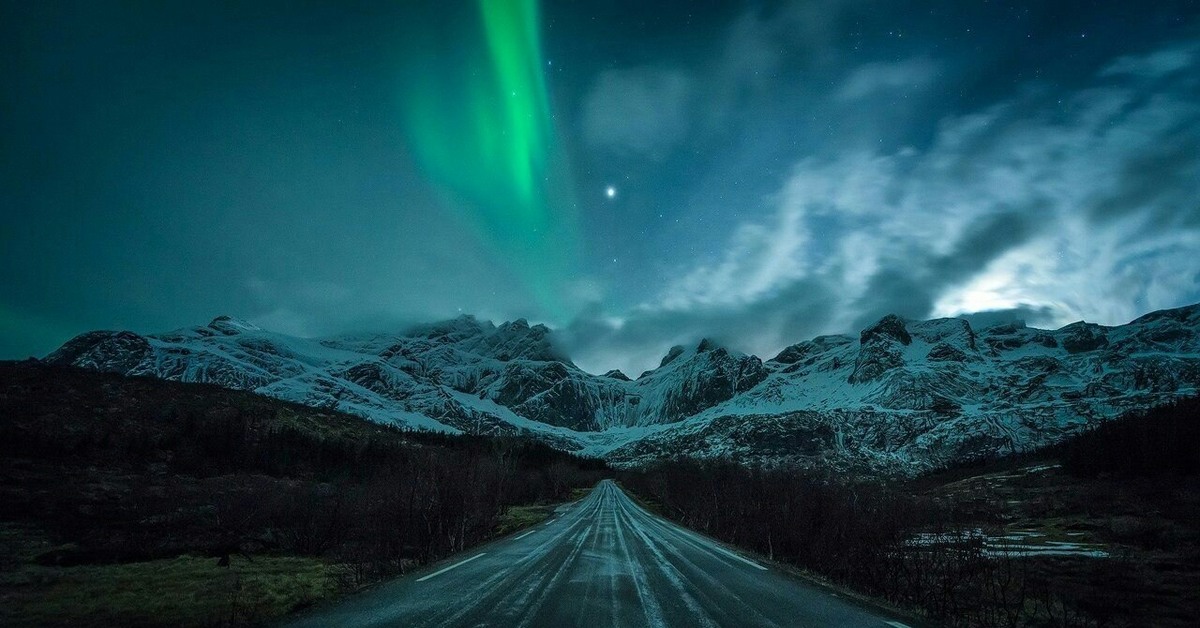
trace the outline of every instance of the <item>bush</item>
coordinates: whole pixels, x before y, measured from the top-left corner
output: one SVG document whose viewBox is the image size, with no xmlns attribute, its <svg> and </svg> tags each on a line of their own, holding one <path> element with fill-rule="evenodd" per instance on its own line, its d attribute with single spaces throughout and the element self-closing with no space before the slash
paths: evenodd
<svg viewBox="0 0 1200 628">
<path fill-rule="evenodd" d="M 1161 406 L 1142 412 L 1131 413 L 1117 419 L 1100 423 L 1090 430 L 1068 440 L 1057 447 L 1065 470 L 1078 476 L 1091 477 L 1106 473 L 1130 476 L 1189 475 L 1200 471 L 1200 399 L 1192 398 Z"/>
</svg>

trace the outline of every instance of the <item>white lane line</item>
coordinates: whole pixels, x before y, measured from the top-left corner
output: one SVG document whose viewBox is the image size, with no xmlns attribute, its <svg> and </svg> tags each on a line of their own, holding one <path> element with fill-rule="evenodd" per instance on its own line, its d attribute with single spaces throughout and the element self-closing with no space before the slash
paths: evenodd
<svg viewBox="0 0 1200 628">
<path fill-rule="evenodd" d="M 449 571 L 486 555 L 486 552 L 484 552 L 450 566 L 444 568 L 436 572 L 417 579 L 417 582 L 423 582 L 437 576 L 445 573 Z"/>
<path fill-rule="evenodd" d="M 534 533 L 537 530 L 530 530 L 523 534 L 522 534 L 514 539 L 515 540 L 519 540 L 524 538 Z"/>
<path fill-rule="evenodd" d="M 885 623 L 894 628 L 910 628 L 909 626 L 903 623 L 897 621 L 885 620 Z"/>
<path fill-rule="evenodd" d="M 714 549 L 724 554 L 761 570 L 766 571 L 770 569 L 735 553 L 727 550 L 714 542 L 702 537 L 695 533 L 680 526 L 675 526 L 676 531 L 680 533 L 685 537 L 689 537 L 701 547 Z"/>
<path fill-rule="evenodd" d="M 728 556 L 743 562 L 758 569 L 765 571 L 769 569 L 768 568 L 714 544 L 709 543 L 710 546 L 720 552 Z"/>
</svg>

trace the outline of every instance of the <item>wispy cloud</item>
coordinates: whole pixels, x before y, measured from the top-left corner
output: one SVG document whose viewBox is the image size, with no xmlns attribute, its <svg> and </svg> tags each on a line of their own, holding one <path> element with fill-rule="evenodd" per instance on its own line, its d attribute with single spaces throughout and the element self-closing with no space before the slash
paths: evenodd
<svg viewBox="0 0 1200 628">
<path fill-rule="evenodd" d="M 1117 59 L 1101 72 L 1101 76 L 1110 76 L 1131 75 L 1155 78 L 1168 75 L 1188 68 L 1193 64 L 1198 51 L 1196 45 L 1183 45 L 1178 47 L 1161 50 L 1151 54 L 1123 56 Z"/>
<path fill-rule="evenodd" d="M 929 147 L 888 152 L 860 150 L 831 157 L 801 159 L 770 203 L 775 208 L 768 219 L 744 222 L 730 237 L 724 251 L 676 275 L 658 296 L 614 325 L 590 322 L 609 347 L 655 346 L 707 334 L 730 337 L 742 349 L 766 355 L 807 336 L 834 331 L 850 332 L 891 311 L 908 317 L 949 316 L 998 310 L 1022 312 L 1036 318 L 1030 323 L 1056 325 L 1082 319 L 1111 324 L 1125 322 L 1144 312 L 1200 299 L 1200 121 L 1200 89 L 1192 78 L 1197 59 L 1187 56 L 1187 72 L 1171 70 L 1183 59 L 1159 51 L 1140 57 L 1122 57 L 1099 73 L 1092 87 L 1063 96 L 1029 85 L 1016 97 L 975 112 L 943 118 Z M 878 83 L 862 78 L 844 85 L 834 98 L 872 91 Z M 1147 71 L 1158 72 L 1152 90 L 1139 78 Z"/>
<path fill-rule="evenodd" d="M 930 59 L 923 56 L 900 61 L 887 63 L 882 62 L 865 64 L 852 71 L 836 90 L 834 98 L 844 101 L 857 100 L 884 92 L 899 92 L 920 90 L 929 85 L 938 75 L 938 66 Z"/>
</svg>

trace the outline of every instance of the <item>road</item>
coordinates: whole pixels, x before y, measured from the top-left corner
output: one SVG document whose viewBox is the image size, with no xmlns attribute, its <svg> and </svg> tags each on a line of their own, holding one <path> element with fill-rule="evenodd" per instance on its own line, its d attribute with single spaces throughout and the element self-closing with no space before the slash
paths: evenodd
<svg viewBox="0 0 1200 628">
<path fill-rule="evenodd" d="M 302 615 L 289 625 L 298 627 L 367 626 L 528 626 L 533 627 L 600 626 L 777 626 L 900 627 L 905 625 L 862 608 L 643 510 L 612 482 L 604 480 L 589 495 L 540 526 L 459 555 L 336 604 Z"/>
</svg>

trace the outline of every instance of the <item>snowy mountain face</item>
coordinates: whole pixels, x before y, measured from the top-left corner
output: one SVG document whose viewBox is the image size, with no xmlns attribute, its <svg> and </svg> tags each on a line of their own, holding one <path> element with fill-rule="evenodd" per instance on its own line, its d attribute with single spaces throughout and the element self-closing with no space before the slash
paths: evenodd
<svg viewBox="0 0 1200 628">
<path fill-rule="evenodd" d="M 596 376 L 580 370 L 555 348 L 551 329 L 519 320 L 497 326 L 468 316 L 392 334 L 303 339 L 275 333 L 223 316 L 206 326 L 146 336 L 125 332 L 88 332 L 66 343 L 45 361 L 125 374 L 213 384 L 352 413 L 383 423 L 454 432 L 533 435 L 563 449 L 603 456 L 618 465 L 635 465 L 673 457 L 730 457 L 754 464 L 826 465 L 844 469 L 908 473 L 955 461 L 1040 446 L 1122 412 L 1196 394 L 1200 381 L 1200 305 L 1152 313 L 1123 326 L 1107 327 L 1079 322 L 1051 332 L 1012 323 L 976 330 L 964 319 L 912 321 L 889 315 L 854 337 L 824 336 L 792 345 L 765 363 L 704 340 L 694 347 L 673 347 L 659 366 L 632 380 L 618 370 Z"/>
</svg>

